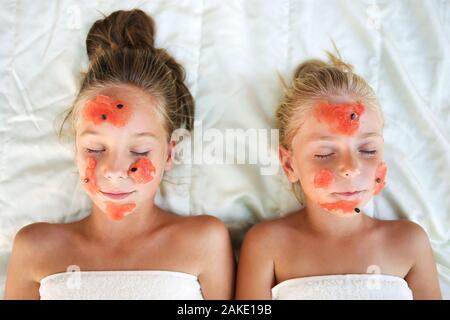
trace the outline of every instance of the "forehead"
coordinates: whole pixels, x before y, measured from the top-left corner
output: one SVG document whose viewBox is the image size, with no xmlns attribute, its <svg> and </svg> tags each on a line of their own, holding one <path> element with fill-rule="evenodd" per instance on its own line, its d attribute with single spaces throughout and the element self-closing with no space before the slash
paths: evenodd
<svg viewBox="0 0 450 320">
<path fill-rule="evenodd" d="M 348 138 L 352 138 L 362 136 L 367 133 L 376 133 L 380 136 L 382 136 L 382 124 L 379 112 L 372 107 L 366 106 L 364 104 L 364 111 L 359 117 L 359 125 L 357 129 L 353 134 L 349 135 L 336 133 L 332 128 L 328 122 L 319 120 L 315 115 L 316 108 L 320 108 L 319 104 L 315 104 L 304 117 L 301 127 L 297 132 L 296 137 L 308 141 L 321 139 L 319 138 L 330 136 L 343 139 Z M 352 101 L 339 101 L 340 104 L 350 104 L 355 103 Z M 328 102 L 331 103 L 335 104 L 335 102 Z"/>
<path fill-rule="evenodd" d="M 79 111 L 77 121 L 77 133 L 88 130 L 94 130 L 98 132 L 105 132 L 111 130 L 123 130 L 132 132 L 153 130 L 154 131 L 164 130 L 164 126 L 163 117 L 158 109 L 160 103 L 157 98 L 137 88 L 126 86 L 119 86 L 98 90 L 91 94 L 83 101 L 79 107 Z M 100 96 L 105 96 L 109 98 L 113 101 L 120 102 L 130 109 L 130 116 L 126 121 L 124 126 L 115 126 L 106 120 L 105 123 L 95 123 L 91 120 L 85 118 L 83 112 L 89 102 L 94 100 Z"/>
</svg>

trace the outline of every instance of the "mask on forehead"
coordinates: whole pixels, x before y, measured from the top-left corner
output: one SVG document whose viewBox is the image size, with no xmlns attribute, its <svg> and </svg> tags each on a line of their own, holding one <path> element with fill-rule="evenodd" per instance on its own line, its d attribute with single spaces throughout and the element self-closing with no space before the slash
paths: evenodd
<svg viewBox="0 0 450 320">
<path fill-rule="evenodd" d="M 361 115 L 364 113 L 365 109 L 364 105 L 360 102 L 352 103 L 345 103 L 332 105 L 327 101 L 321 101 L 314 107 L 313 114 L 318 121 L 327 124 L 331 132 L 338 134 L 350 136 L 355 134 L 359 128 Z"/>
<path fill-rule="evenodd" d="M 123 102 L 104 95 L 98 95 L 92 99 L 87 102 L 83 109 L 83 116 L 85 120 L 90 121 L 97 125 L 108 123 L 116 127 L 122 127 L 126 125 L 131 117 L 132 113 L 131 107 Z"/>
</svg>

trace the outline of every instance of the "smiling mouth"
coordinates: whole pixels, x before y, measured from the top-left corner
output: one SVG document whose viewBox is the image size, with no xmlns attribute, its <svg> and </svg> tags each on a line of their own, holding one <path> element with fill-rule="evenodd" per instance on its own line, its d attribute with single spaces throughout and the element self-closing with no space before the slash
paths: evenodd
<svg viewBox="0 0 450 320">
<path fill-rule="evenodd" d="M 341 192 L 334 192 L 333 194 L 340 196 L 349 197 L 355 196 L 360 194 L 364 191 L 362 189 L 361 191 L 357 191 Z"/>
<path fill-rule="evenodd" d="M 101 191 L 102 194 L 107 197 L 111 199 L 120 200 L 120 199 L 124 199 L 131 195 L 134 191 L 133 192 L 123 193 L 109 193 Z"/>
</svg>

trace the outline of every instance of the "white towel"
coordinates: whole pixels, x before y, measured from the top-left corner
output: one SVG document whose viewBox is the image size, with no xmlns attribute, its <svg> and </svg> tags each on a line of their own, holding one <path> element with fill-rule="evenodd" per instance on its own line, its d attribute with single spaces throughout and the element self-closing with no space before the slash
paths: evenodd
<svg viewBox="0 0 450 320">
<path fill-rule="evenodd" d="M 317 276 L 289 279 L 278 284 L 272 288 L 272 300 L 306 300 L 310 299 L 319 300 L 342 300 L 346 299 L 365 300 L 409 300 L 413 299 L 412 293 L 405 280 L 399 277 L 379 274 L 349 274 L 345 275 L 333 275 Z"/>
<path fill-rule="evenodd" d="M 141 271 L 86 271 L 66 272 L 49 275 L 40 281 L 40 296 L 42 300 L 60 300 L 73 299 L 86 300 L 93 299 L 106 300 L 127 299 L 172 300 L 192 300 L 203 299 L 200 284 L 196 276 L 187 273 L 171 271 L 147 270 Z"/>
</svg>

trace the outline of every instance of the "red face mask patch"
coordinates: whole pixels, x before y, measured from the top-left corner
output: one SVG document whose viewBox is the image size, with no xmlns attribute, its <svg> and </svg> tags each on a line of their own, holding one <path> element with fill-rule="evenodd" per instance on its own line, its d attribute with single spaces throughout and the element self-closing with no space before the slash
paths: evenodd
<svg viewBox="0 0 450 320">
<path fill-rule="evenodd" d="M 112 219 L 117 221 L 122 220 L 125 216 L 126 213 L 131 211 L 136 207 L 136 203 L 122 204 L 118 204 L 111 202 L 106 202 L 106 212 L 110 217 Z"/>
<path fill-rule="evenodd" d="M 116 127 L 122 127 L 126 125 L 131 116 L 131 110 L 129 106 L 120 101 L 115 100 L 107 96 L 103 95 L 98 95 L 93 99 L 88 101 L 86 105 L 83 110 L 83 115 L 85 119 L 92 122 L 97 125 L 105 123 L 109 123 Z"/>
<path fill-rule="evenodd" d="M 352 135 L 356 133 L 359 127 L 360 120 L 360 116 L 364 113 L 365 108 L 363 104 L 359 102 L 354 103 L 331 105 L 327 101 L 323 101 L 318 104 L 314 110 L 314 115 L 319 122 L 323 122 L 329 125 L 330 130 L 334 133 L 338 134 L 347 135 Z"/>
<path fill-rule="evenodd" d="M 99 190 L 98 186 L 96 185 L 95 170 L 96 166 L 96 162 L 95 158 L 91 157 L 87 158 L 87 166 L 85 172 L 85 177 L 83 180 L 89 192 L 94 193 L 98 192 Z"/>
<path fill-rule="evenodd" d="M 378 195 L 382 190 L 385 184 L 385 180 L 387 173 L 387 166 L 383 161 L 378 167 L 376 172 L 375 181 L 375 188 L 373 193 L 374 195 Z"/>
<path fill-rule="evenodd" d="M 151 161 L 147 158 L 141 158 L 136 162 L 132 165 L 128 171 L 129 176 L 137 183 L 147 183 L 153 180 L 153 176 L 155 172 L 155 168 Z"/>
<path fill-rule="evenodd" d="M 334 180 L 334 176 L 332 172 L 330 170 L 326 169 L 322 169 L 320 172 L 315 175 L 314 180 L 314 186 L 317 188 L 325 188 L 331 185 L 331 184 Z"/>
<path fill-rule="evenodd" d="M 330 203 L 325 203 L 319 204 L 321 208 L 325 209 L 325 210 L 333 212 L 333 211 L 337 211 L 341 210 L 345 213 L 354 213 L 356 208 L 359 203 L 359 201 L 358 200 L 352 201 L 347 201 L 343 200 L 341 201 Z M 360 211 L 355 211 L 358 212 Z"/>
</svg>

